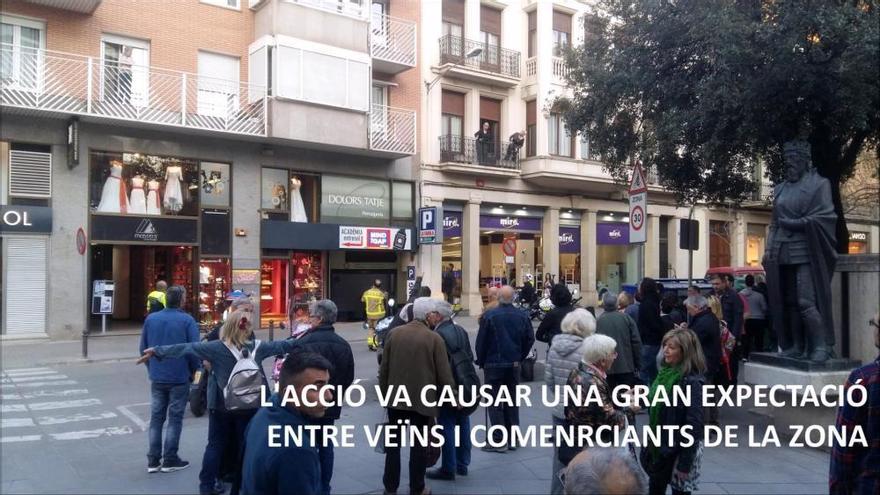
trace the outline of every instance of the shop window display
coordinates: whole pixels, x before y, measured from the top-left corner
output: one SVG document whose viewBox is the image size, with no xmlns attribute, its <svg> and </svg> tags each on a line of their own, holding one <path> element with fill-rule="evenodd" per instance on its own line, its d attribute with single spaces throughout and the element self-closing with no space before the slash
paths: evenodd
<svg viewBox="0 0 880 495">
<path fill-rule="evenodd" d="M 96 213 L 143 215 L 165 215 L 196 216 L 198 207 L 198 199 L 195 193 L 199 186 L 197 162 L 190 160 L 133 153 L 96 152 L 91 154 L 90 164 L 91 170 L 91 194 L 90 207 Z"/>
<path fill-rule="evenodd" d="M 261 264 L 261 288 L 260 293 L 261 327 L 268 326 L 270 321 L 275 321 L 277 324 L 287 319 L 288 309 L 288 293 L 287 289 L 288 279 L 288 259 L 265 259 Z"/>
<path fill-rule="evenodd" d="M 291 319 L 300 319 L 308 316 L 308 307 L 310 303 L 324 298 L 323 260 L 321 252 L 296 252 L 291 256 L 292 278 L 292 285 L 291 292 L 292 296 L 291 313 Z"/>
<path fill-rule="evenodd" d="M 226 307 L 225 300 L 226 294 L 231 291 L 231 269 L 229 259 L 202 259 L 199 268 L 199 321 L 204 325 L 215 325 L 221 321 Z"/>
</svg>

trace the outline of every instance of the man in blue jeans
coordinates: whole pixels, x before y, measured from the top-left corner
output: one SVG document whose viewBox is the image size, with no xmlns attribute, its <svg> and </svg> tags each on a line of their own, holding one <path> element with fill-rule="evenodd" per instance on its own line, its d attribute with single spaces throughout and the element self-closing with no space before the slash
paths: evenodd
<svg viewBox="0 0 880 495">
<path fill-rule="evenodd" d="M 520 364 L 528 355 L 535 340 L 534 330 L 529 319 L 524 312 L 512 306 L 515 295 L 513 288 L 509 286 L 504 286 L 499 290 L 498 301 L 499 305 L 482 315 L 476 343 L 476 364 L 484 369 L 485 383 L 491 387 L 493 397 L 498 397 L 502 388 L 506 388 L 509 395 L 513 398 L 519 380 Z M 492 425 L 504 425 L 510 437 L 514 426 L 519 425 L 519 412 L 517 406 L 488 407 L 489 419 Z M 488 444 L 483 447 L 483 451 L 500 453 L 517 449 L 516 445 L 509 441 L 507 445 L 501 445 L 500 438 L 492 438 L 492 445 Z"/>
<path fill-rule="evenodd" d="M 182 420 L 187 400 L 192 373 L 198 366 L 198 359 L 194 357 L 160 359 L 152 358 L 146 363 L 151 383 L 151 415 L 149 432 L 148 473 L 179 471 L 189 466 L 189 462 L 179 458 L 177 453 L 182 426 Z M 166 306 L 163 310 L 150 314 L 145 321 L 140 342 L 140 351 L 157 346 L 199 341 L 198 326 L 193 318 L 181 309 L 181 305 L 187 293 L 183 287 L 175 286 L 168 289 L 166 293 Z M 168 422 L 163 451 L 162 430 L 167 416 Z"/>
</svg>

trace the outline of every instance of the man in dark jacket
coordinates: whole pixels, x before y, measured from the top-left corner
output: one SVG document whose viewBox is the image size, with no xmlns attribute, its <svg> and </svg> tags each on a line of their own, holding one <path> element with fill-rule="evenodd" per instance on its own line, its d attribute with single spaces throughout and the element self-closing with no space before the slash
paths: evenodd
<svg viewBox="0 0 880 495">
<path fill-rule="evenodd" d="M 524 312 L 512 306 L 515 293 L 511 286 L 504 286 L 500 289 L 498 298 L 499 306 L 482 315 L 476 343 L 476 364 L 484 369 L 485 383 L 491 387 L 493 396 L 497 398 L 502 388 L 506 388 L 508 393 L 512 396 L 518 383 L 520 364 L 528 355 L 535 340 L 533 328 L 529 319 Z M 492 425 L 504 425 L 512 435 L 512 428 L 520 423 L 518 407 L 502 405 L 501 407 L 489 407 L 488 414 Z M 488 444 L 482 449 L 488 452 L 504 452 L 508 449 L 515 450 L 517 446 L 511 442 L 508 446 L 493 447 Z M 492 443 L 496 444 L 500 443 L 499 438 L 495 438 Z"/>
<path fill-rule="evenodd" d="M 341 393 L 354 382 L 354 361 L 351 347 L 349 343 L 335 332 L 333 325 L 336 321 L 338 312 L 336 304 L 329 300 L 321 300 L 312 304 L 309 309 L 309 318 L 312 329 L 300 341 L 305 349 L 320 355 L 327 359 L 333 366 L 330 378 L 330 383 L 334 388 L 341 387 Z M 318 449 L 321 468 L 321 476 L 322 494 L 329 495 L 334 463 L 334 452 L 332 442 L 326 442 L 326 445 L 320 445 Z M 321 418 L 311 421 L 316 424 L 331 426 L 340 418 L 341 406 L 329 407 Z"/>
<path fill-rule="evenodd" d="M 561 325 L 562 321 L 566 315 L 575 309 L 572 303 L 572 296 L 567 287 L 563 284 L 554 284 L 551 290 L 550 299 L 554 306 L 552 310 L 547 313 L 538 328 L 536 336 L 537 340 L 548 343 L 552 342 L 553 337 L 561 333 Z"/>
<path fill-rule="evenodd" d="M 456 281 L 454 271 L 454 264 L 449 263 L 442 277 L 442 291 L 445 297 L 445 300 L 451 304 L 453 303 L 453 292 L 456 285 Z"/>
<path fill-rule="evenodd" d="M 321 493 L 322 477 L 318 447 L 310 444 L 300 445 L 272 445 L 269 441 L 280 442 L 277 438 L 273 440 L 269 437 L 270 426 L 280 426 L 283 438 L 283 428 L 290 427 L 297 430 L 321 418 L 325 413 L 325 408 L 319 402 L 321 388 L 329 383 L 331 364 L 326 358 L 311 352 L 291 353 L 282 368 L 279 383 L 281 393 L 272 396 L 272 406 L 260 408 L 247 427 L 242 468 L 243 475 L 241 493 L 245 495 L 276 495 L 294 493 L 301 495 L 317 495 Z M 291 387 L 297 396 L 306 400 L 297 401 L 299 405 L 291 403 L 283 404 L 284 391 Z M 301 392 L 308 385 L 316 388 L 306 393 Z M 330 391 L 325 391 L 324 401 L 330 400 Z M 313 407 L 306 406 L 305 401 L 318 403 Z"/>
<path fill-rule="evenodd" d="M 642 371 L 641 376 L 646 385 L 651 385 L 658 372 L 656 362 L 656 357 L 659 352 L 662 339 L 665 333 L 663 322 L 660 315 L 660 298 L 659 291 L 655 280 L 645 277 L 640 285 L 639 292 L 641 299 L 638 310 L 637 326 L 641 336 L 642 346 Z"/>
<path fill-rule="evenodd" d="M 712 284 L 714 292 L 721 302 L 723 318 L 728 325 L 728 328 L 736 339 L 736 345 L 730 356 L 730 370 L 732 378 L 729 382 L 730 385 L 736 385 L 737 381 L 739 361 L 740 360 L 742 339 L 741 339 L 744 323 L 744 307 L 739 295 L 733 288 L 733 276 L 730 274 L 715 274 L 712 280 Z"/>
<path fill-rule="evenodd" d="M 626 314 L 616 311 L 617 299 L 612 293 L 606 293 L 603 297 L 603 303 L 604 311 L 597 321 L 596 333 L 606 335 L 614 339 L 617 344 L 616 349 L 618 356 L 608 371 L 607 380 L 611 393 L 619 386 L 626 386 L 630 387 L 636 385 L 638 381 L 638 373 L 641 368 L 642 353 L 640 337 L 635 322 Z"/>
<path fill-rule="evenodd" d="M 722 352 L 720 336 L 720 323 L 709 307 L 708 302 L 703 295 L 690 296 L 685 303 L 690 320 L 689 328 L 696 334 L 701 344 L 707 368 L 705 378 L 707 384 L 715 384 L 717 378 L 721 376 L 721 360 Z M 718 407 L 709 407 L 706 411 L 709 423 L 718 424 Z"/>
<path fill-rule="evenodd" d="M 151 383 L 151 416 L 149 432 L 148 473 L 176 471 L 188 467 L 190 463 L 179 458 L 177 453 L 182 426 L 182 420 L 188 397 L 190 380 L 193 372 L 199 367 L 198 359 L 193 357 L 160 360 L 153 358 L 146 362 Z M 149 315 L 145 321 L 140 342 L 141 355 L 145 349 L 162 345 L 176 344 L 199 341 L 199 333 L 197 324 L 191 316 L 180 309 L 181 303 L 185 300 L 186 290 L 176 285 L 167 290 L 165 309 Z M 167 415 L 168 422 L 163 451 L 162 432 Z"/>
</svg>

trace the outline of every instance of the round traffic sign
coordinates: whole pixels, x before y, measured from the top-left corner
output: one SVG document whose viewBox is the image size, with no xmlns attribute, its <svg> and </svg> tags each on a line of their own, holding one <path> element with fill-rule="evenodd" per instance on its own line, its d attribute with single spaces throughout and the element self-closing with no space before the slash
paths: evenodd
<svg viewBox="0 0 880 495">
<path fill-rule="evenodd" d="M 76 242 L 77 250 L 80 255 L 84 255 L 87 247 L 87 241 L 86 236 L 84 230 L 80 227 L 76 234 Z"/>
<path fill-rule="evenodd" d="M 634 230 L 639 230 L 643 227 L 644 223 L 644 213 L 642 207 L 637 205 L 633 209 L 630 215 L 630 224 Z"/>
<path fill-rule="evenodd" d="M 516 252 L 516 238 L 505 238 L 502 244 L 502 249 L 504 254 L 508 256 L 514 256 Z"/>
</svg>

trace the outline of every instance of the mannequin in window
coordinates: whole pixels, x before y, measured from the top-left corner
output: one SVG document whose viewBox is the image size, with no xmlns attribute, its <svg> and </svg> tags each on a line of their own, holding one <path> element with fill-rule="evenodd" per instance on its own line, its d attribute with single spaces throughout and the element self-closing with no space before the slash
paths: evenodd
<svg viewBox="0 0 880 495">
<path fill-rule="evenodd" d="M 298 177 L 293 177 L 289 180 L 291 181 L 290 192 L 290 220 L 293 222 L 307 223 L 308 219 L 300 190 L 302 183 Z"/>
<path fill-rule="evenodd" d="M 101 200 L 97 208 L 97 212 L 108 213 L 119 213 L 126 214 L 129 210 L 129 202 L 124 181 L 123 182 L 122 175 L 123 165 L 121 161 L 113 160 L 111 163 L 110 174 L 106 180 L 102 191 Z"/>
<path fill-rule="evenodd" d="M 176 214 L 183 209 L 183 196 L 180 183 L 182 175 L 182 167 L 178 166 L 167 166 L 165 178 L 166 180 L 163 204 L 166 211 Z"/>
<path fill-rule="evenodd" d="M 147 213 L 147 207 L 146 198 L 144 190 L 144 179 L 140 176 L 136 176 L 131 179 L 132 186 L 132 190 L 130 194 L 130 202 L 129 213 L 142 215 Z"/>
<path fill-rule="evenodd" d="M 161 206 L 161 202 L 159 198 L 159 189 L 160 185 L 159 181 L 153 180 L 148 182 L 148 191 L 146 201 L 146 215 L 162 215 Z"/>
</svg>

